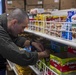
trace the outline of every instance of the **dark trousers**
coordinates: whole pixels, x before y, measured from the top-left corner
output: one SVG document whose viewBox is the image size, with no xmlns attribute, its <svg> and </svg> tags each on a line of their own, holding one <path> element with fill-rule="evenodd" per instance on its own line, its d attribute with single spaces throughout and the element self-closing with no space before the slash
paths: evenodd
<svg viewBox="0 0 76 75">
<path fill-rule="evenodd" d="M 6 69 L 2 69 L 1 71 L 0 69 L 0 75 L 6 75 Z"/>
</svg>

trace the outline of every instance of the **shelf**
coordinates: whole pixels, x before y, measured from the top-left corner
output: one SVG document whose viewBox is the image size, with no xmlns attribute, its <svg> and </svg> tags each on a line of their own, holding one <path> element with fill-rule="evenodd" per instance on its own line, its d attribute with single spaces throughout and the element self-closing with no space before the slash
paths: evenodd
<svg viewBox="0 0 76 75">
<path fill-rule="evenodd" d="M 43 66 L 43 71 L 41 71 L 36 67 L 34 66 L 36 65 L 31 65 L 33 66 L 29 65 L 29 67 L 37 74 L 35 75 L 49 75 L 47 71 L 48 70 L 49 70 L 53 73 L 50 74 L 53 75 L 51 74 L 59 75 L 56 73 L 47 66 L 46 65 L 46 64 L 39 60 L 43 65 L 44 67 Z M 19 73 L 17 69 L 16 68 L 15 64 L 11 62 L 8 60 L 7 61 L 10 67 L 15 73 L 17 75 L 19 75 Z M 36 64 L 38 64 L 37 62 Z M 45 73 L 46 74 L 44 74 L 44 73 Z M 21 75 L 22 75 L 22 74 L 21 73 Z"/>
<path fill-rule="evenodd" d="M 7 61 L 11 69 L 12 71 L 13 69 L 14 64 L 8 60 Z"/>
<path fill-rule="evenodd" d="M 42 64 L 43 65 L 43 69 L 42 70 L 44 71 L 41 71 L 36 67 L 33 65 L 34 66 L 29 66 L 36 74 L 37 75 L 50 75 L 48 73 L 48 69 L 51 73 L 51 75 L 59 75 L 56 73 L 47 66 L 46 66 L 45 62 L 44 64 L 41 60 L 39 60 Z M 36 65 L 38 64 L 37 62 Z"/>
<path fill-rule="evenodd" d="M 13 70 L 14 71 L 16 75 L 19 75 L 18 71 L 15 66 L 15 64 L 8 60 L 7 61 L 12 71 Z M 22 74 L 21 73 L 21 75 L 22 75 Z"/>
<path fill-rule="evenodd" d="M 28 66 L 38 75 L 42 75 L 42 72 L 41 72 L 36 68 L 33 66 Z"/>
<path fill-rule="evenodd" d="M 76 48 L 76 40 L 68 40 L 57 37 L 48 35 L 43 33 L 38 32 L 30 30 L 24 29 L 25 32 L 33 33 L 33 34 L 46 38 L 57 42 L 62 43 L 69 46 Z"/>
<path fill-rule="evenodd" d="M 13 67 L 13 71 L 14 71 L 16 75 L 19 75 L 17 70 L 15 66 Z"/>
</svg>

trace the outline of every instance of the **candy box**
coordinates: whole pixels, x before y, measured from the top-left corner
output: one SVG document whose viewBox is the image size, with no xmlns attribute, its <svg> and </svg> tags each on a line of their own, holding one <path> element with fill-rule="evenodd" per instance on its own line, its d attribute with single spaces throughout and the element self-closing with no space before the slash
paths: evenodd
<svg viewBox="0 0 76 75">
<path fill-rule="evenodd" d="M 69 47 L 68 50 L 68 52 L 75 54 L 76 54 L 76 49 L 75 49 L 71 47 Z"/>
<path fill-rule="evenodd" d="M 62 72 L 66 72 L 76 70 L 76 55 L 68 52 L 64 52 L 60 53 L 50 54 L 50 65 L 54 66 L 56 68 Z"/>
<path fill-rule="evenodd" d="M 54 70 L 54 75 L 57 75 L 55 74 L 60 75 L 76 75 L 76 70 L 67 72 L 62 72 L 58 70 L 58 69 L 53 66 L 50 65 L 50 68 L 53 72 Z"/>
</svg>

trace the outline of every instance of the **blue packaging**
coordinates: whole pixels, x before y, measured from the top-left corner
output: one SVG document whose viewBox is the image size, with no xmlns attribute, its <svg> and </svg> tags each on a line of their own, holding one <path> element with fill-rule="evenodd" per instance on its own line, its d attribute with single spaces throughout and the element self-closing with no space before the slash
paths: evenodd
<svg viewBox="0 0 76 75">
<path fill-rule="evenodd" d="M 55 53 L 64 52 L 68 50 L 68 46 L 64 44 L 54 41 L 52 41 L 50 42 L 51 50 L 53 50 Z"/>
<path fill-rule="evenodd" d="M 66 23 L 63 24 L 62 29 L 64 29 L 64 31 L 62 31 L 62 38 L 70 40 L 72 40 L 72 32 L 68 32 L 71 31 L 72 31 L 72 26 L 71 22 L 70 24 L 71 20 L 70 18 L 67 18 Z M 68 23 L 67 24 L 67 22 L 68 22 Z"/>
<path fill-rule="evenodd" d="M 70 19 L 75 13 L 75 11 L 68 11 L 68 16 L 66 16 Z"/>
<path fill-rule="evenodd" d="M 24 50 L 28 52 L 31 52 L 31 46 L 27 47 L 25 47 Z"/>
<path fill-rule="evenodd" d="M 72 32 L 69 31 L 72 31 L 72 24 L 69 22 L 73 22 L 72 21 L 71 17 L 76 13 L 75 11 L 69 11 L 66 13 L 68 13 L 66 21 L 62 26 L 62 30 L 65 30 L 63 31 L 62 32 L 62 38 L 70 40 L 72 40 Z"/>
</svg>

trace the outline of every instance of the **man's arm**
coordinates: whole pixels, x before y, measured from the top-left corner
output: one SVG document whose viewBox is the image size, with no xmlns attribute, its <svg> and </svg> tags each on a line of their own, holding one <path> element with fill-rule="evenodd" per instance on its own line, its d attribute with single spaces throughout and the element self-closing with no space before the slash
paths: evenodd
<svg viewBox="0 0 76 75">
<path fill-rule="evenodd" d="M 30 45 L 34 46 L 37 50 L 37 51 L 41 52 L 39 51 L 44 51 L 44 48 L 42 44 L 41 43 L 29 40 L 28 40 L 24 37 L 18 36 L 20 37 L 15 38 L 14 41 L 17 46 L 22 47 L 29 47 Z"/>
<path fill-rule="evenodd" d="M 24 37 L 20 36 L 16 37 L 13 39 L 13 41 L 17 46 L 24 48 L 22 47 L 26 47 L 24 45 L 25 41 L 26 41 L 28 40 Z"/>
<path fill-rule="evenodd" d="M 49 52 L 44 51 L 42 52 L 37 52 L 39 53 L 35 52 L 27 52 L 23 50 L 21 52 L 18 47 L 18 46 L 15 45 L 15 43 L 13 43 L 10 37 L 5 30 L 2 29 L 2 27 L 0 27 L 0 54 L 5 58 L 19 65 L 23 66 L 34 65 L 37 61 L 39 59 L 44 57 L 48 57 L 49 56 Z"/>
<path fill-rule="evenodd" d="M 29 53 L 25 51 L 20 51 L 19 48 L 15 45 L 16 44 L 12 42 L 12 40 L 5 30 L 0 26 L 0 54 L 5 58 L 13 62 L 22 66 L 25 66 L 35 64 L 38 59 L 38 53 L 35 52 Z"/>
</svg>

